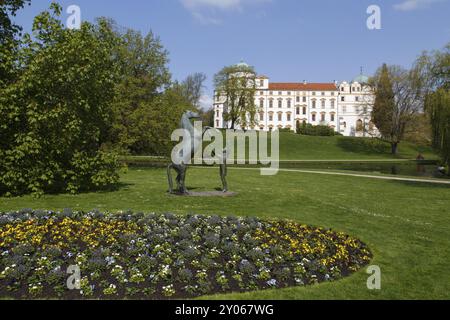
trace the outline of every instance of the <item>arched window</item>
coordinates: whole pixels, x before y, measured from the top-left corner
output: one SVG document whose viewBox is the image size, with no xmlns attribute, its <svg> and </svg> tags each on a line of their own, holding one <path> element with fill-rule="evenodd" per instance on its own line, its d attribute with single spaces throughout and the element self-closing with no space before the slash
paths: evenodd
<svg viewBox="0 0 450 320">
<path fill-rule="evenodd" d="M 363 121 L 360 118 L 356 123 L 356 131 L 359 132 L 363 131 L 364 127 Z"/>
</svg>

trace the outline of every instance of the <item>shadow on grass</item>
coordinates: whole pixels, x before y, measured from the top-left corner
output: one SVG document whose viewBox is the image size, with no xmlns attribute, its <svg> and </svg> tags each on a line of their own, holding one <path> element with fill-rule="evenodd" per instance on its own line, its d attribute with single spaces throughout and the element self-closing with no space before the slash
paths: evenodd
<svg viewBox="0 0 450 320">
<path fill-rule="evenodd" d="M 131 187 L 136 185 L 132 183 L 129 183 L 119 182 L 111 186 L 105 188 L 86 190 L 81 190 L 74 195 L 83 195 L 91 193 L 106 194 L 116 192 L 129 190 L 130 186 Z M 53 191 L 49 190 L 44 194 L 47 195 L 57 196 L 62 195 L 70 195 L 70 193 L 61 191 Z"/>
<path fill-rule="evenodd" d="M 379 139 L 370 138 L 364 139 L 365 138 L 344 137 L 340 137 L 337 142 L 337 146 L 347 152 L 358 153 L 366 155 L 375 155 L 384 154 L 388 155 L 391 154 L 391 149 L 389 144 Z"/>
<path fill-rule="evenodd" d="M 400 184 L 404 185 L 405 186 L 417 188 L 423 188 L 427 190 L 428 193 L 431 189 L 441 190 L 439 189 L 446 189 L 450 190 L 450 184 L 442 184 L 436 183 L 420 182 L 406 181 L 396 180 L 392 180 L 391 183 Z M 445 180 L 444 178 L 443 181 L 449 181 L 450 183 L 450 179 Z"/>
</svg>

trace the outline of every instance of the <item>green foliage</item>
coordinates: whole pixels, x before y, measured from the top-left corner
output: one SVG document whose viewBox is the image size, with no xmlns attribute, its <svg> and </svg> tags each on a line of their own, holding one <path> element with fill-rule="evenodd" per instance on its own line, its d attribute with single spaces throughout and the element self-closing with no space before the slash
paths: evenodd
<svg viewBox="0 0 450 320">
<path fill-rule="evenodd" d="M 425 85 L 420 73 L 417 69 L 406 70 L 399 66 L 388 66 L 384 64 L 373 79 L 376 94 L 372 117 L 374 123 L 379 130 L 383 138 L 391 143 L 392 154 L 397 154 L 399 143 L 403 140 L 407 126 L 416 120 L 416 116 L 423 108 L 424 89 Z"/>
<path fill-rule="evenodd" d="M 230 128 L 234 130 L 238 124 L 242 128 L 253 127 L 256 123 L 255 117 L 256 115 L 255 97 L 256 89 L 256 73 L 253 67 L 240 64 L 231 66 L 225 67 L 215 75 L 214 82 L 217 96 L 225 99 L 224 104 L 226 106 L 226 110 L 223 116 L 225 121 L 231 122 Z"/>
<path fill-rule="evenodd" d="M 0 194 L 20 195 L 28 193 L 41 194 L 47 192 L 69 191 L 73 193 L 81 191 L 107 187 L 119 181 L 116 172 L 118 165 L 117 158 L 99 151 L 107 136 L 111 123 L 111 108 L 116 76 L 116 69 L 111 56 L 111 44 L 97 36 L 103 25 L 96 27 L 87 23 L 83 24 L 81 30 L 65 30 L 58 18 L 62 8 L 58 5 L 52 4 L 52 14 L 45 12 L 36 17 L 34 22 L 35 40 L 22 49 L 22 54 L 27 56 L 27 64 L 17 80 L 2 90 L 0 97 L 0 158 Z"/>
<path fill-rule="evenodd" d="M 17 38 L 21 31 L 21 27 L 13 23 L 12 18 L 16 15 L 17 11 L 24 7 L 25 5 L 30 3 L 30 0 L 2 0 L 0 3 L 0 89 L 15 79 L 18 71 L 15 61 L 17 59 L 19 42 Z"/>
<path fill-rule="evenodd" d="M 113 20 L 100 19 L 107 25 L 106 32 L 108 38 L 114 38 L 116 44 L 113 51 L 117 59 L 121 77 L 115 87 L 115 96 L 113 104 L 113 126 L 110 136 L 109 148 L 113 149 L 125 154 L 144 155 L 167 155 L 171 147 L 170 135 L 177 126 L 183 112 L 193 107 L 193 102 L 188 99 L 186 88 L 178 83 L 171 85 L 171 76 L 168 69 L 168 53 L 163 47 L 158 37 L 151 32 L 144 37 L 140 32 L 129 29 L 124 32 L 118 31 L 120 29 Z"/>
<path fill-rule="evenodd" d="M 373 121 L 380 132 L 384 137 L 390 136 L 392 129 L 392 120 L 395 108 L 395 104 L 394 100 L 395 98 L 388 68 L 386 64 L 383 64 L 379 77 L 376 92 L 376 97 L 372 115 Z"/>
<path fill-rule="evenodd" d="M 433 146 L 438 150 L 442 157 L 444 162 L 447 166 L 450 166 L 450 91 L 442 88 L 431 94 L 427 97 L 426 106 L 432 124 L 433 142 Z"/>
<path fill-rule="evenodd" d="M 322 125 L 315 126 L 311 124 L 308 124 L 304 123 L 298 127 L 297 133 L 302 135 L 313 136 L 334 136 L 338 134 L 334 129 L 328 126 Z"/>
</svg>

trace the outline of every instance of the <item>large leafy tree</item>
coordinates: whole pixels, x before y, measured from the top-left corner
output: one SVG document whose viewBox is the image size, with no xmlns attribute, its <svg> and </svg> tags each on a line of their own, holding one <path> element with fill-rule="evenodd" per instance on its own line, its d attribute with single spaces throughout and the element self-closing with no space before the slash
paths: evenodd
<svg viewBox="0 0 450 320">
<path fill-rule="evenodd" d="M 217 96 L 224 100 L 224 120 L 230 123 L 230 129 L 235 129 L 238 125 L 242 128 L 246 128 L 255 125 L 256 108 L 255 104 L 256 82 L 256 73 L 253 67 L 248 66 L 244 64 L 239 64 L 225 67 L 215 75 L 214 83 Z"/>
<path fill-rule="evenodd" d="M 111 122 L 111 107 L 117 75 L 116 68 L 112 54 L 112 43 L 98 36 L 105 33 L 103 24 L 96 26 L 86 23 L 82 25 L 81 30 L 66 30 L 59 19 L 62 8 L 56 4 L 51 4 L 51 12 L 44 12 L 35 18 L 33 28 L 36 40 L 27 40 L 20 52 L 26 62 L 18 79 L 3 90 L 0 99 L 0 158 L 0 194 L 20 195 L 26 193 L 35 193 L 68 191 L 72 192 L 107 187 L 117 182 L 117 162 L 114 156 L 100 151 L 103 144 L 106 140 Z"/>
<path fill-rule="evenodd" d="M 376 95 L 372 117 L 383 138 L 390 142 L 392 149 L 394 155 L 398 153 L 398 146 L 404 138 L 406 128 L 411 122 L 415 121 L 417 114 L 422 110 L 423 104 L 423 83 L 417 70 L 406 70 L 399 66 L 388 66 L 384 64 L 377 73 L 373 80 L 373 85 L 376 91 Z"/>
<path fill-rule="evenodd" d="M 163 93 L 171 85 L 171 76 L 167 66 L 168 62 L 168 53 L 163 47 L 158 37 L 151 32 L 144 36 L 139 32 L 131 29 L 120 28 L 114 21 L 101 18 L 100 21 L 104 21 L 114 36 L 118 40 L 114 50 L 120 72 L 120 78 L 115 87 L 115 97 L 113 105 L 113 114 L 114 122 L 111 134 L 111 146 L 123 153 L 140 154 L 152 154 L 159 153 L 158 142 L 165 137 L 157 135 L 160 126 L 168 125 L 168 120 L 158 114 L 158 111 L 164 112 L 161 108 L 163 101 Z M 170 139 L 170 135 L 165 139 Z"/>
<path fill-rule="evenodd" d="M 15 79 L 16 71 L 16 67 L 17 51 L 19 43 L 18 37 L 22 29 L 17 25 L 12 22 L 12 18 L 16 15 L 17 11 L 24 7 L 25 5 L 30 3 L 30 0 L 2 0 L 0 3 L 0 88 L 4 86 Z"/>
<path fill-rule="evenodd" d="M 140 32 L 130 29 L 121 28 L 112 20 L 101 18 L 108 27 L 110 33 L 105 37 L 109 38 L 111 34 L 117 39 L 114 51 L 120 71 L 120 78 L 115 88 L 115 97 L 113 105 L 113 128 L 111 132 L 110 147 L 126 154 L 149 155 L 170 155 L 171 140 L 171 132 L 178 127 L 182 113 L 189 109 L 195 110 L 199 104 L 205 79 L 205 75 L 198 73 L 188 76 L 183 82 L 172 82 L 170 73 L 168 69 L 168 53 L 164 48 L 159 38 L 151 32 L 144 36 Z"/>
<path fill-rule="evenodd" d="M 425 101 L 425 109 L 429 117 L 432 128 L 433 147 L 441 154 L 444 163 L 449 167 L 450 165 L 450 43 L 441 51 L 437 51 L 429 55 L 425 53 L 420 57 L 416 63 L 416 68 L 423 71 L 422 76 L 427 82 L 427 88 L 428 90 Z M 450 174 L 450 170 L 447 172 Z"/>
</svg>

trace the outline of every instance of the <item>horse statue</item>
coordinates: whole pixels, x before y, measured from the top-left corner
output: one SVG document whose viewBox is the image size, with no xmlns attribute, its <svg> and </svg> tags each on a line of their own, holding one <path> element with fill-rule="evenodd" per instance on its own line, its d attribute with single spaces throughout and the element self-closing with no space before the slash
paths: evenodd
<svg viewBox="0 0 450 320">
<path fill-rule="evenodd" d="M 173 162 L 168 166 L 167 171 L 169 189 L 169 193 L 174 194 L 188 195 L 189 193 L 186 187 L 186 183 L 185 182 L 188 165 L 192 160 L 198 148 L 202 148 L 203 138 L 206 132 L 214 128 L 209 127 L 205 127 L 202 133 L 197 132 L 191 121 L 200 118 L 199 113 L 188 111 L 183 114 L 180 123 L 180 127 L 189 132 L 191 139 L 189 148 L 190 152 L 185 153 L 181 150 L 180 153 L 181 160 L 177 164 Z M 220 164 L 220 175 L 223 187 L 222 189 L 224 193 L 228 191 L 228 185 L 226 180 L 227 172 L 226 160 L 227 156 L 227 151 L 225 148 L 219 156 Z M 174 188 L 171 170 L 175 170 L 177 174 L 176 180 L 177 186 L 176 191 Z"/>
</svg>

